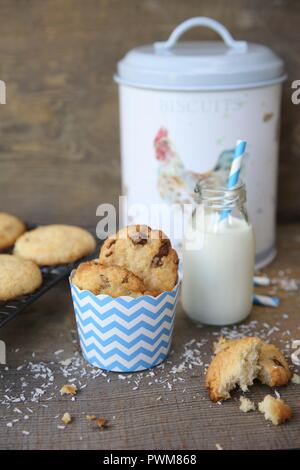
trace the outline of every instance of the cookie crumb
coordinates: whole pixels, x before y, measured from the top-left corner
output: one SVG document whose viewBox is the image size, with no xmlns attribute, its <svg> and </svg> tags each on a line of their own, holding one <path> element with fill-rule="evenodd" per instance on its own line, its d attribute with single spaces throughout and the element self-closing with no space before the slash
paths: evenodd
<svg viewBox="0 0 300 470">
<path fill-rule="evenodd" d="M 98 418 L 94 415 L 86 415 L 86 419 L 89 421 L 93 421 L 97 425 L 99 429 L 103 429 L 107 427 L 107 419 L 106 419 L 102 417 Z"/>
<path fill-rule="evenodd" d="M 65 384 L 60 390 L 60 394 L 63 395 L 72 395 L 72 396 L 76 395 L 77 391 L 77 389 L 76 385 L 72 384 Z"/>
<path fill-rule="evenodd" d="M 226 340 L 223 336 L 215 346 L 215 355 L 206 373 L 205 385 L 208 390 L 209 394 L 211 400 L 216 402 L 230 398 L 230 392 L 238 383 L 242 391 L 246 391 L 256 378 L 261 382 L 272 387 L 287 384 L 291 377 L 291 373 L 288 363 L 280 350 L 275 345 L 266 342 L 255 336 L 245 336 L 240 338 Z"/>
<path fill-rule="evenodd" d="M 107 427 L 107 420 L 104 418 L 99 418 L 95 420 L 96 425 L 100 428 L 98 429 L 103 429 Z"/>
<path fill-rule="evenodd" d="M 299 375 L 295 373 L 294 373 L 291 379 L 291 382 L 295 384 L 300 384 L 300 375 Z"/>
<path fill-rule="evenodd" d="M 260 412 L 264 414 L 265 419 L 271 421 L 274 425 L 278 425 L 288 420 L 292 417 L 292 411 L 289 405 L 288 405 L 281 399 L 272 397 L 271 395 L 266 395 L 263 400 L 263 401 L 258 404 L 258 408 Z"/>
<path fill-rule="evenodd" d="M 86 415 L 86 419 L 89 421 L 93 421 L 97 419 L 95 415 Z"/>
<path fill-rule="evenodd" d="M 67 412 L 65 413 L 64 413 L 61 420 L 63 421 L 65 425 L 67 425 L 71 423 L 72 422 L 72 418 L 70 414 Z"/>
<path fill-rule="evenodd" d="M 240 396 L 240 404 L 241 402 L 239 409 L 244 412 L 246 413 L 250 411 L 254 411 L 256 408 L 255 403 L 249 399 L 243 396 Z"/>
</svg>

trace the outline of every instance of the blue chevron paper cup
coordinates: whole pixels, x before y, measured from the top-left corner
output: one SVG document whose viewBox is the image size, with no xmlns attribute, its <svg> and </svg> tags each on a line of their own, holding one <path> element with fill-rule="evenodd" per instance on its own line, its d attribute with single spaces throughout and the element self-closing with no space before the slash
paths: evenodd
<svg viewBox="0 0 300 470">
<path fill-rule="evenodd" d="M 86 290 L 81 290 L 72 283 L 70 278 L 71 289 L 80 341 L 83 356 L 90 364 L 105 370 L 120 372 L 134 372 L 152 368 L 166 359 L 171 345 L 176 306 L 179 290 L 179 282 L 171 292 L 164 292 L 157 297 L 147 295 L 136 298 L 126 297 L 113 298 L 107 295 L 96 295 Z"/>
</svg>

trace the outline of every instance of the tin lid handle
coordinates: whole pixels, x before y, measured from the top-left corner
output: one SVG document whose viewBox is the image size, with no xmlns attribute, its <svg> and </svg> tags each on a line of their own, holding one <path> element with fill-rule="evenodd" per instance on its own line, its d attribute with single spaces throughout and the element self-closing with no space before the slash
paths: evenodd
<svg viewBox="0 0 300 470">
<path fill-rule="evenodd" d="M 173 31 L 166 42 L 154 42 L 154 48 L 158 51 L 165 51 L 171 49 L 178 41 L 181 36 L 188 30 L 197 26 L 204 26 L 209 28 L 213 30 L 219 34 L 222 38 L 225 44 L 230 48 L 238 52 L 246 52 L 248 46 L 246 41 L 238 41 L 234 40 L 230 33 L 222 24 L 215 20 L 211 18 L 205 17 L 193 17 L 183 22 L 176 27 Z"/>
</svg>

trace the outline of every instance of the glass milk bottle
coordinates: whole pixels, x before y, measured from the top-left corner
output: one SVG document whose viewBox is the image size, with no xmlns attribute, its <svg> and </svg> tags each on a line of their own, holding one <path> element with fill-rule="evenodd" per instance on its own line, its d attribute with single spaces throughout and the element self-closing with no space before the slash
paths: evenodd
<svg viewBox="0 0 300 470">
<path fill-rule="evenodd" d="M 217 186 L 215 181 L 208 179 L 197 184 L 195 190 L 197 206 L 185 232 L 183 247 L 183 267 L 182 300 L 184 310 L 191 319 L 197 322 L 213 325 L 227 325 L 240 322 L 246 318 L 252 309 L 255 246 L 252 226 L 249 224 L 245 207 L 246 197 L 245 185 L 240 181 L 233 189 L 229 190 L 225 186 Z"/>
</svg>

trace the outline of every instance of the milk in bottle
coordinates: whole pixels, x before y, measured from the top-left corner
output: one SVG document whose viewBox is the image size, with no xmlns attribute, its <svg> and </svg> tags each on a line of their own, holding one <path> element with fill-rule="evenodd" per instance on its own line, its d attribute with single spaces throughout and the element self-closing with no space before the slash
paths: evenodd
<svg viewBox="0 0 300 470">
<path fill-rule="evenodd" d="M 183 248 L 183 268 L 182 301 L 184 310 L 191 319 L 197 322 L 214 325 L 226 325 L 236 323 L 245 319 L 251 311 L 252 305 L 255 246 L 252 227 L 248 221 L 244 205 L 245 201 L 245 188 L 242 182 L 233 189 L 229 190 L 224 187 L 215 188 L 211 180 L 197 184 L 198 204 L 186 231 Z M 225 210 L 227 215 L 223 218 Z"/>
</svg>

